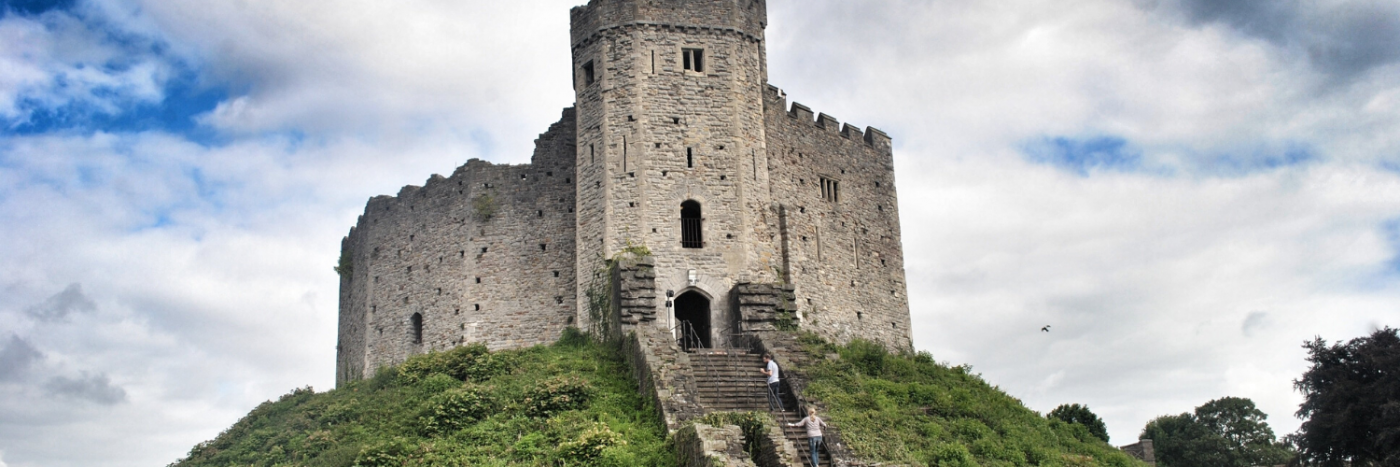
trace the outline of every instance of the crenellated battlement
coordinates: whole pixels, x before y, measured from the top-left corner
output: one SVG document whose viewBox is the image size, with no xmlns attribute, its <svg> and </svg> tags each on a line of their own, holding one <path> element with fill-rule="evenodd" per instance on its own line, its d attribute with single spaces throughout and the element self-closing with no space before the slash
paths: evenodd
<svg viewBox="0 0 1400 467">
<path fill-rule="evenodd" d="M 571 30 L 572 44 L 579 46 L 605 30 L 632 25 L 652 25 L 683 28 L 730 30 L 742 33 L 758 40 L 762 40 L 766 26 L 766 0 L 591 0 L 587 5 L 575 7 L 571 10 Z"/>
<path fill-rule="evenodd" d="M 786 93 L 780 88 L 769 84 L 765 90 L 765 96 L 771 109 L 785 109 L 788 117 L 804 124 L 809 124 L 814 127 L 839 134 L 848 139 L 862 141 L 873 147 L 889 149 L 892 145 L 892 140 L 885 132 L 873 127 L 868 127 L 863 131 L 849 123 L 842 124 L 836 117 L 823 113 L 816 113 L 810 107 L 794 101 L 788 106 Z"/>
</svg>

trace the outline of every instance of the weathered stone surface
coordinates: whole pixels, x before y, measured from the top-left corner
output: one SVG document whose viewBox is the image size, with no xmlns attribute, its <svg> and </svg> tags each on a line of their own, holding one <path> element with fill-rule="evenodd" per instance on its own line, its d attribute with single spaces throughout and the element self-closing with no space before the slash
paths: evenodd
<svg viewBox="0 0 1400 467">
<path fill-rule="evenodd" d="M 1150 465 L 1156 465 L 1153 443 L 1152 439 L 1144 439 L 1134 444 L 1121 447 L 1122 451 L 1133 457 L 1143 461 Z"/>
<path fill-rule="evenodd" d="M 675 433 L 675 442 L 681 467 L 757 467 L 742 450 L 744 443 L 741 427 L 730 425 L 719 427 L 702 424 L 694 424 L 683 428 Z"/>
</svg>

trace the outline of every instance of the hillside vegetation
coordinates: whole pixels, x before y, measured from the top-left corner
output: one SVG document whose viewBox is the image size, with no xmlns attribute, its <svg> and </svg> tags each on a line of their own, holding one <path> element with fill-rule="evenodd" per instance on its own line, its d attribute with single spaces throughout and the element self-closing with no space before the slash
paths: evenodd
<svg viewBox="0 0 1400 467">
<path fill-rule="evenodd" d="M 324 393 L 302 388 L 261 405 L 214 440 L 200 444 L 175 466 L 460 466 L 675 466 L 675 451 L 615 346 L 597 343 L 575 330 L 568 330 L 558 343 L 523 350 L 491 352 L 479 345 L 413 357 L 401 366 L 380 371 L 375 377 Z M 1042 417 L 964 368 L 936 364 L 928 354 L 892 355 L 876 344 L 860 341 L 839 347 L 805 335 L 801 343 L 818 362 L 804 371 L 811 378 L 805 394 L 819 400 L 851 449 L 868 460 L 923 466 L 1144 466 L 1093 436 L 1085 427 Z M 738 414 L 706 420 L 733 423 L 748 419 Z M 738 423 L 751 431 L 760 425 Z"/>
<path fill-rule="evenodd" d="M 380 372 L 376 377 L 321 394 L 302 388 L 260 406 L 215 439 L 197 446 L 176 466 L 418 466 L 599 465 L 604 466 L 675 465 L 673 448 L 667 445 L 665 431 L 637 391 L 635 381 L 615 350 L 570 329 L 555 345 L 491 353 L 480 345 L 413 357 L 401 366 Z"/>
<path fill-rule="evenodd" d="M 804 370 L 810 379 L 805 394 L 828 408 L 827 416 L 839 429 L 845 443 L 856 453 L 866 460 L 936 466 L 1112 466 L 1117 467 L 1146 466 L 1094 436 L 1085 426 L 1043 417 L 962 366 L 953 367 L 937 364 L 928 353 L 905 355 L 888 353 L 882 346 L 864 340 L 838 347 L 807 334 L 801 338 L 805 350 L 820 362 Z M 840 358 L 825 358 L 834 353 Z"/>
</svg>

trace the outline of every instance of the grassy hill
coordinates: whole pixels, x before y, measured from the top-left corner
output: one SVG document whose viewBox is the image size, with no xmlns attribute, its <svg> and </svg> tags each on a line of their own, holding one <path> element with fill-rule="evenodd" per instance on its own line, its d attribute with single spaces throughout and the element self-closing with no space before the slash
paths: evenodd
<svg viewBox="0 0 1400 467">
<path fill-rule="evenodd" d="M 481 345 L 414 357 L 399 367 L 379 373 L 376 377 L 321 394 L 302 388 L 258 407 L 218 437 L 195 447 L 177 466 L 419 466 L 600 465 L 604 466 L 675 465 L 673 448 L 666 444 L 665 430 L 640 397 L 630 371 L 615 351 L 576 332 L 568 332 L 557 344 L 523 350 L 489 353 Z"/>
<path fill-rule="evenodd" d="M 491 353 L 479 345 L 419 356 L 372 378 L 321 394 L 303 388 L 261 405 L 214 440 L 197 445 L 177 466 L 490 466 L 525 465 L 676 466 L 674 449 L 644 398 L 637 395 L 635 379 L 615 348 L 570 330 L 555 345 Z M 821 400 L 852 450 L 869 460 L 935 466 L 1141 466 L 1138 462 L 1092 437 L 1084 427 L 1048 420 L 963 368 L 936 364 L 928 354 L 896 355 L 866 341 L 838 347 L 806 335 L 801 342 L 818 363 L 808 368 L 807 395 Z"/>
<path fill-rule="evenodd" d="M 861 341 L 838 347 L 806 334 L 799 339 L 807 353 L 819 362 L 804 370 L 810 380 L 805 395 L 820 401 L 850 448 L 867 460 L 937 466 L 1105 466 L 1124 467 L 1145 465 L 1091 435 L 1085 426 L 1047 419 L 974 374 L 965 366 L 938 365 L 927 352 L 908 355 L 890 354 L 877 344 Z"/>
</svg>

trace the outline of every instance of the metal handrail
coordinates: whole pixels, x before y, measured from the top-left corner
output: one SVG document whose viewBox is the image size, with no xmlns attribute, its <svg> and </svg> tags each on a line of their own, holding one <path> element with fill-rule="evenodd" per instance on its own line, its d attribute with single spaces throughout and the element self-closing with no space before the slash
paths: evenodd
<svg viewBox="0 0 1400 467">
<path fill-rule="evenodd" d="M 698 348 L 703 348 L 703 342 L 695 331 L 693 323 L 687 320 L 681 320 L 676 327 L 672 327 L 673 336 L 679 334 L 676 338 L 683 352 L 689 352 L 693 349 Z"/>
</svg>

